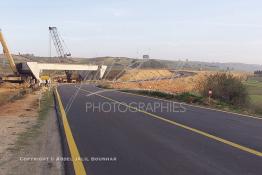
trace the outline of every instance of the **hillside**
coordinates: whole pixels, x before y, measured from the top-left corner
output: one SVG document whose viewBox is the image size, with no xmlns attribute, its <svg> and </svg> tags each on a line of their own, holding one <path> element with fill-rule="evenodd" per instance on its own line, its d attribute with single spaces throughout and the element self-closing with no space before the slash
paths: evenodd
<svg viewBox="0 0 262 175">
<path fill-rule="evenodd" d="M 242 71 L 253 72 L 256 70 L 262 70 L 262 65 L 254 64 L 236 63 L 227 63 L 209 62 L 191 61 L 177 61 L 165 60 L 161 60 L 161 64 L 162 63 L 168 66 L 169 69 L 177 69 L 181 68 L 189 70 L 217 70 L 217 71 L 221 70 Z"/>
<path fill-rule="evenodd" d="M 136 68 L 149 69 L 161 69 L 184 70 L 217 70 L 215 71 L 226 70 L 243 71 L 252 72 L 256 70 L 262 70 L 262 65 L 253 64 L 235 63 L 218 63 L 214 62 L 214 63 L 195 61 L 162 60 L 156 59 L 145 60 L 125 57 L 109 57 L 83 58 L 73 58 L 59 59 L 56 57 L 48 58 L 50 57 L 38 57 L 30 55 L 14 55 L 15 63 L 22 62 L 32 61 L 41 62 L 60 62 L 69 63 L 92 64 L 96 64 L 100 65 L 102 64 L 110 66 L 112 71 L 113 70 L 132 69 Z M 8 61 L 4 61 L 4 56 L 0 53 L 0 71 L 4 72 L 9 70 Z"/>
</svg>

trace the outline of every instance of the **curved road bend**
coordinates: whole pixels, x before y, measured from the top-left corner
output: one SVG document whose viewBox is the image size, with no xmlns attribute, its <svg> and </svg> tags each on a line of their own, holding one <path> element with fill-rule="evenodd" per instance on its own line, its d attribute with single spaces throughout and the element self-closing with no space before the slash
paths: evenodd
<svg viewBox="0 0 262 175">
<path fill-rule="evenodd" d="M 249 174 L 258 175 L 262 174 L 262 161 L 261 157 L 262 147 L 262 120 L 238 115 L 184 105 L 174 104 L 170 102 L 114 91 L 103 91 L 93 85 L 82 85 L 80 90 L 71 85 L 61 85 L 58 89 L 66 114 L 80 157 L 85 158 L 83 162 L 84 167 L 88 175 L 159 175 L 172 175 L 176 174 L 181 175 L 203 175 L 207 174 L 218 175 L 224 174 L 233 175 Z M 74 174 L 74 167 L 71 162 L 66 162 L 66 169 L 69 174 Z M 150 107 L 157 103 L 164 108 L 159 107 L 154 110 Z M 105 112 L 102 111 L 101 106 L 103 103 Z M 134 109 L 140 106 L 140 112 Z M 99 91 L 98 95 L 90 93 Z M 127 105 L 133 106 L 129 109 Z M 69 151 L 67 155 L 71 155 Z"/>
</svg>

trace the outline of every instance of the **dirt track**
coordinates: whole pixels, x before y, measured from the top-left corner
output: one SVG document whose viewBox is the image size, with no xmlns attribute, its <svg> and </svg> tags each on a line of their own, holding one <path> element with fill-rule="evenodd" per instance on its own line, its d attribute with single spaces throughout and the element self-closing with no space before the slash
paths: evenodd
<svg viewBox="0 0 262 175">
<path fill-rule="evenodd" d="M 59 133 L 57 125 L 55 111 L 53 108 L 49 108 L 45 116 L 41 125 L 39 125 L 39 120 L 40 98 L 42 93 L 38 91 L 32 94 L 29 94 L 22 98 L 11 103 L 0 106 L 0 158 L 0 174 L 63 174 L 63 167 L 61 162 L 35 161 L 23 161 L 23 158 L 55 157 L 62 156 Z"/>
</svg>

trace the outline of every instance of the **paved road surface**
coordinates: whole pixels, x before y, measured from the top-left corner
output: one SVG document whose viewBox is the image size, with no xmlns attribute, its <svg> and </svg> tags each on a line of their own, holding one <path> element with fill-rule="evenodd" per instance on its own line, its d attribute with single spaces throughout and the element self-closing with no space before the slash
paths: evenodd
<svg viewBox="0 0 262 175">
<path fill-rule="evenodd" d="M 243 175 L 262 175 L 262 120 L 258 118 L 254 118 L 195 107 L 173 103 L 166 101 L 124 93 L 116 91 L 103 91 L 93 85 L 82 85 L 81 89 L 71 85 L 63 85 L 58 87 L 58 91 L 60 95 L 69 125 L 80 157 L 85 158 L 83 162 L 84 169 L 88 175 L 186 175 L 211 175 Z M 75 165 L 70 162 L 66 162 L 66 169 L 69 174 L 74 174 Z M 70 150 L 67 144 L 65 150 L 70 157 Z"/>
</svg>

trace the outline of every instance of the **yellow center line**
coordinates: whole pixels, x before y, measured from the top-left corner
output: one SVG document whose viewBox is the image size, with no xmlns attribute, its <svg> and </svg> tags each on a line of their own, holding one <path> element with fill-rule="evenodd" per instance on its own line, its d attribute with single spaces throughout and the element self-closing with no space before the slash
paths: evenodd
<svg viewBox="0 0 262 175">
<path fill-rule="evenodd" d="M 126 104 L 105 96 L 98 94 L 93 94 L 103 98 L 120 104 L 129 108 L 131 108 L 140 112 L 148 115 L 152 117 L 168 123 L 174 125 L 178 126 L 185 129 L 193 132 L 204 136 L 209 138 L 220 142 L 241 150 L 261 157 L 262 156 L 262 152 L 246 147 L 241 145 L 224 139 L 208 133 L 194 128 L 188 126 L 162 117 L 146 111 L 138 109 L 138 108 L 130 106 Z M 92 92 L 84 89 L 79 89 L 81 90 L 89 93 L 93 93 Z"/>
<path fill-rule="evenodd" d="M 59 94 L 56 88 L 55 90 L 58 101 L 58 104 L 60 109 L 62 121 L 63 123 L 65 133 L 69 148 L 73 164 L 74 170 L 76 175 L 86 175 L 86 172 L 83 163 L 80 158 L 81 158 L 76 144 L 69 125 L 65 111 Z"/>
</svg>

